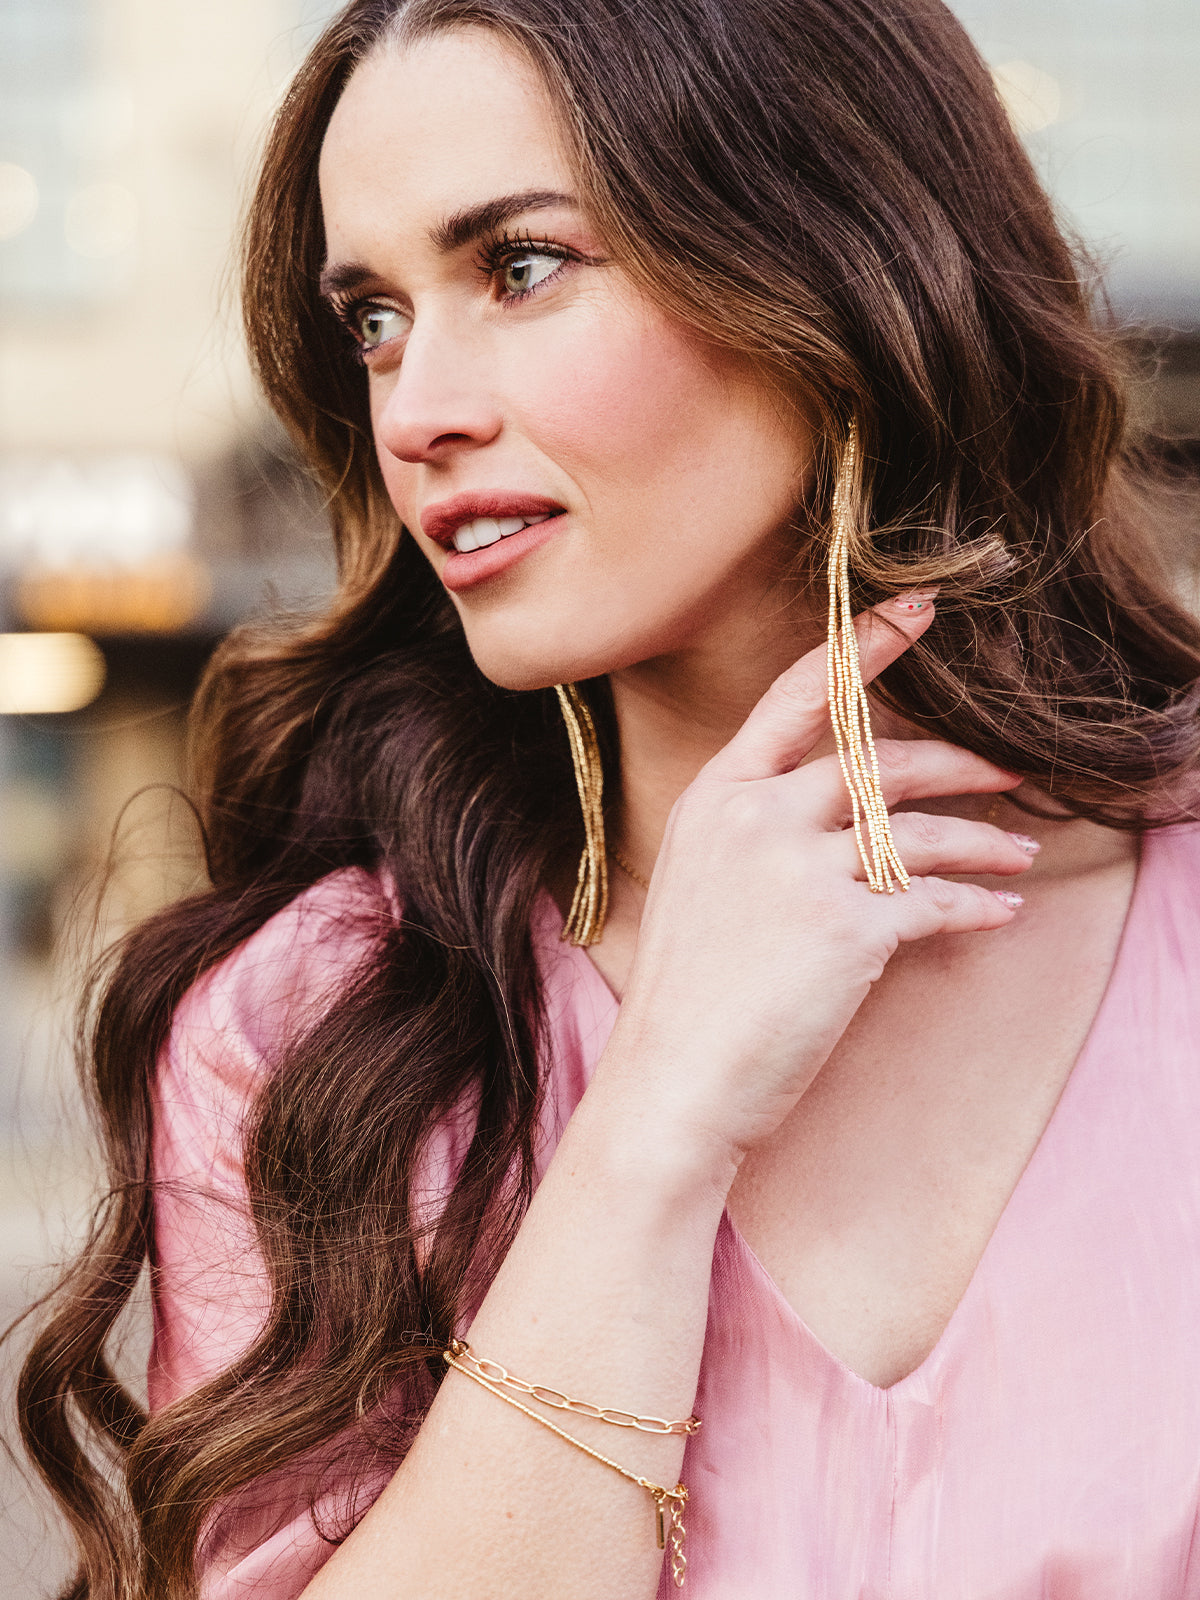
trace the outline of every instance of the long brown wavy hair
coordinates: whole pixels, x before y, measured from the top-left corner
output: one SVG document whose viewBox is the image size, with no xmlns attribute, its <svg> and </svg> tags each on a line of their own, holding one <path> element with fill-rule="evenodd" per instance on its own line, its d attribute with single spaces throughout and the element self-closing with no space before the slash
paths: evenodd
<svg viewBox="0 0 1200 1600">
<path fill-rule="evenodd" d="M 581 843 L 569 756 L 552 691 L 502 692 L 475 669 L 453 608 L 387 500 L 374 457 L 364 382 L 316 288 L 325 249 L 315 170 L 324 130 L 350 73 L 380 42 L 468 24 L 496 31 L 537 65 L 573 139 L 582 191 L 611 252 L 646 292 L 705 337 L 750 355 L 831 440 L 815 498 L 796 518 L 796 574 L 817 582 L 835 446 L 853 415 L 864 439 L 854 577 L 862 604 L 918 582 L 943 585 L 936 627 L 890 669 L 880 692 L 913 723 L 1020 773 L 1062 811 L 1130 829 L 1178 816 L 1200 760 L 1200 629 L 1171 594 L 1156 541 L 1165 502 L 1127 421 L 1121 343 L 1064 238 L 974 47 L 940 0 L 352 0 L 315 45 L 276 117 L 246 229 L 244 303 L 248 341 L 266 392 L 328 494 L 341 570 L 340 591 L 324 616 L 241 628 L 215 654 L 194 708 L 197 785 L 212 887 L 136 929 L 111 959 L 91 1012 L 89 1076 L 110 1164 L 110 1195 L 27 1360 L 19 1393 L 24 1442 L 75 1531 L 80 1563 L 69 1595 L 101 1600 L 192 1595 L 198 1546 L 250 1485 L 350 1438 L 362 1473 L 398 1462 L 437 1382 L 436 1351 L 512 1236 L 529 1193 L 539 1078 L 548 1063 L 529 927 L 534 895 Z M 148 1417 L 113 1373 L 112 1332 L 155 1246 L 150 1116 L 155 1066 L 182 993 L 307 885 L 349 864 L 392 875 L 404 915 L 317 1030 L 289 1046 L 250 1113 L 245 1176 L 272 1293 L 270 1319 L 254 1345 L 205 1387 Z M 443 1216 L 419 1252 L 408 1190 L 434 1121 L 470 1093 L 479 1105 L 473 1138 Z M 588 685 L 609 763 L 620 761 L 611 700 L 602 679 Z"/>
</svg>

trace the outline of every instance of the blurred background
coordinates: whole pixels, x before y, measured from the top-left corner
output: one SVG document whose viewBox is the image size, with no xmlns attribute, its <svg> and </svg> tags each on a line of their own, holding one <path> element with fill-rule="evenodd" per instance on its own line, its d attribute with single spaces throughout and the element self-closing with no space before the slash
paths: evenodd
<svg viewBox="0 0 1200 1600">
<path fill-rule="evenodd" d="M 200 880 L 195 828 L 179 799 L 187 701 L 209 650 L 232 623 L 267 605 L 319 604 L 333 577 L 321 508 L 254 394 L 240 346 L 230 260 L 237 219 L 267 120 L 302 52 L 333 5 L 303 0 L 0 0 L 0 1324 L 35 1292 L 85 1216 L 95 1176 L 71 1074 L 69 1034 L 80 952 L 96 928 L 95 885 L 109 875 L 99 937 L 108 937 Z M 1183 0 L 956 0 L 1065 219 L 1098 255 L 1145 372 L 1136 402 L 1181 461 L 1200 461 L 1200 54 L 1200 6 Z M 60 1548 L 10 1466 L 0 1459 L 0 1594 L 16 1600 L 50 1593 L 61 1565 Z M 7 1381 L 2 1435 L 12 1438 Z"/>
</svg>

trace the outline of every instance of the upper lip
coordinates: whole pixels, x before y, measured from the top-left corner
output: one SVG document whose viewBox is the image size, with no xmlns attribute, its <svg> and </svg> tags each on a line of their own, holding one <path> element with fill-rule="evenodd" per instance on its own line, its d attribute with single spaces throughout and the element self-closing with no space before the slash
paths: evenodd
<svg viewBox="0 0 1200 1600">
<path fill-rule="evenodd" d="M 456 530 L 479 518 L 529 517 L 562 514 L 562 505 L 546 497 L 532 494 L 495 490 L 462 493 L 427 507 L 420 515 L 421 527 L 426 536 L 445 547 L 451 547 Z"/>
</svg>

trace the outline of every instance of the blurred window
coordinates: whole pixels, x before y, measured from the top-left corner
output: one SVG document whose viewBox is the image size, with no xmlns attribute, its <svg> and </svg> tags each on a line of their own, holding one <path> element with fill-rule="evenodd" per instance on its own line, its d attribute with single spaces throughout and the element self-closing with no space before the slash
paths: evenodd
<svg viewBox="0 0 1200 1600">
<path fill-rule="evenodd" d="M 95 9 L 84 0 L 5 0 L 0 9 L 0 299 L 8 303 L 47 304 L 96 300 L 118 291 L 127 283 L 137 231 L 137 203 L 130 189 L 114 179 L 112 167 L 132 136 L 133 102 L 119 87 L 99 81 L 95 75 L 92 31 Z"/>
<path fill-rule="evenodd" d="M 960 0 L 950 2 L 985 55 L 1040 172 L 1068 222 L 1080 232 L 1100 257 L 1115 302 L 1122 312 L 1150 322 L 1200 327 L 1200 52 L 1200 4 L 1193 0 Z"/>
<path fill-rule="evenodd" d="M 87 9 L 82 0 L 7 0 L 0 12 L 0 290 L 7 299 L 71 293 L 80 287 L 78 267 L 67 252 L 64 231 L 67 203 L 76 184 L 78 163 L 65 129 L 70 107 L 87 83 L 88 55 Z"/>
</svg>

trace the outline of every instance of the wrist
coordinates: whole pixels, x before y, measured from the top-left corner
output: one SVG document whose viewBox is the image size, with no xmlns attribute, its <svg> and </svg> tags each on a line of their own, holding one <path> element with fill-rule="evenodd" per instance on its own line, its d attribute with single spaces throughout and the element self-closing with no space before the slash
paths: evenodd
<svg viewBox="0 0 1200 1600">
<path fill-rule="evenodd" d="M 728 1141 L 691 1116 L 679 1098 L 664 1094 L 645 1071 L 646 1056 L 639 1051 L 636 1058 L 611 1045 L 599 1062 L 591 1084 L 572 1119 L 572 1128 L 612 1170 L 614 1181 L 631 1183 L 640 1193 L 659 1196 L 666 1206 L 722 1211 L 740 1163 L 741 1153 Z"/>
</svg>

